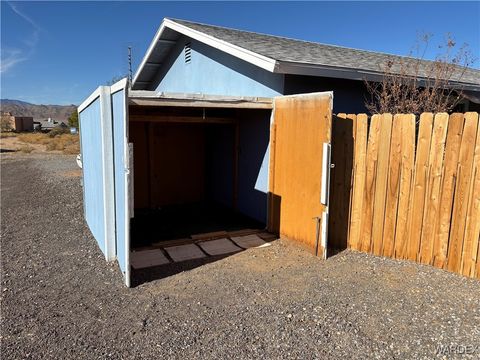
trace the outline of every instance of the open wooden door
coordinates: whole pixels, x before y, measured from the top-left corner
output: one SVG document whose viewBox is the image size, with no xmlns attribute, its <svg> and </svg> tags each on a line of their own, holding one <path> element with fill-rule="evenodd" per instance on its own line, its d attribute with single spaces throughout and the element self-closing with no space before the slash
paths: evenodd
<svg viewBox="0 0 480 360">
<path fill-rule="evenodd" d="M 325 258 L 327 243 L 330 160 L 330 146 L 331 136 L 333 92 L 328 92 L 277 97 L 274 101 L 274 108 L 272 116 L 270 150 L 269 207 L 268 226 L 269 230 L 308 246 L 317 255 Z"/>
<path fill-rule="evenodd" d="M 131 208 L 133 199 L 131 192 L 132 188 L 130 182 L 133 164 L 128 141 L 128 83 L 127 79 L 123 79 L 111 86 L 112 121 L 113 123 L 113 135 L 115 194 L 115 218 L 116 240 L 116 257 L 124 277 L 126 286 L 130 287 L 130 228 Z"/>
</svg>

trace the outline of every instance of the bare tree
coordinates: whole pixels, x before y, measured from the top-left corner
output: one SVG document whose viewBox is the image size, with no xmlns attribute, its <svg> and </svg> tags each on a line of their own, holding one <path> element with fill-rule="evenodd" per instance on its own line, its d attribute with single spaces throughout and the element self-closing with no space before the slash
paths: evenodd
<svg viewBox="0 0 480 360">
<path fill-rule="evenodd" d="M 433 62 L 425 60 L 425 54 L 432 36 L 428 34 L 424 34 L 418 39 L 415 47 L 407 57 L 391 56 L 385 64 L 381 64 L 383 74 L 380 82 L 365 81 L 370 98 L 364 103 L 369 113 L 411 113 L 418 114 L 424 112 L 451 112 L 454 108 L 463 98 L 461 88 L 452 86 L 452 83 L 460 83 L 474 59 L 466 43 L 455 50 L 456 44 L 450 34 L 446 36 L 444 45 L 439 46 L 440 53 Z"/>
</svg>

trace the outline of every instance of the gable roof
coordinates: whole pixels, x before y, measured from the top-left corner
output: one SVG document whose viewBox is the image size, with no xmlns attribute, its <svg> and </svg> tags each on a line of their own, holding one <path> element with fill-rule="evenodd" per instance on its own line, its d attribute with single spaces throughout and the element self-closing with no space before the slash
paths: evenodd
<svg viewBox="0 0 480 360">
<path fill-rule="evenodd" d="M 165 18 L 161 25 L 134 77 L 132 88 L 137 89 L 151 89 L 156 87 L 155 75 L 161 66 L 163 61 L 180 36 L 184 35 L 221 50 L 274 73 L 294 74 L 331 77 L 361 80 L 380 80 L 383 72 L 382 67 L 390 60 L 400 60 L 412 63 L 411 69 L 419 60 L 413 58 L 355 49 L 251 32 L 175 19 Z M 480 70 L 472 69 L 464 69 L 458 66 L 458 70 L 453 74 L 451 80 L 453 86 L 476 91 L 480 91 Z M 432 61 L 420 60 L 419 65 L 419 76 L 427 77 Z"/>
</svg>

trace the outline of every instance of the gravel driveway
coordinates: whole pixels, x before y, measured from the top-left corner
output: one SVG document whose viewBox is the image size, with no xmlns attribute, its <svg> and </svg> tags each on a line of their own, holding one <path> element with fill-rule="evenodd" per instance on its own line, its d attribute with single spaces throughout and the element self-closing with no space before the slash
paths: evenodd
<svg viewBox="0 0 480 360">
<path fill-rule="evenodd" d="M 1 359 L 156 359 L 167 358 L 190 359 L 263 358 L 267 359 L 290 358 L 352 359 L 375 358 L 389 359 L 440 358 L 480 358 L 480 282 L 425 266 L 346 251 L 323 262 L 286 241 L 276 241 L 268 248 L 250 250 L 180 273 L 145 283 L 131 289 L 124 288 L 117 265 L 106 263 L 83 220 L 80 180 L 74 157 L 59 155 L 32 155 L 2 154 L 1 175 L 1 275 Z M 443 349 L 443 354 L 436 354 L 439 346 L 451 346 Z"/>
</svg>

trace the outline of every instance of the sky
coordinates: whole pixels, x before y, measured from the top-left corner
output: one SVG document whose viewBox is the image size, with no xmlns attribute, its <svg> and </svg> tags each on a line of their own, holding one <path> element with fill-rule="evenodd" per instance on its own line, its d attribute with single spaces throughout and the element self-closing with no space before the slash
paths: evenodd
<svg viewBox="0 0 480 360">
<path fill-rule="evenodd" d="M 386 1 L 362 2 L 178 2 L 10 2 L 1 0 L 1 50 L 0 97 L 25 101 L 38 104 L 80 104 L 95 88 L 128 73 L 127 47 L 132 46 L 134 73 L 163 18 L 170 17 L 311 41 L 402 55 L 408 55 L 416 43 L 418 34 L 429 33 L 434 35 L 424 57 L 433 59 L 439 51 L 437 45 L 442 43 L 447 33 L 451 33 L 458 46 L 466 42 L 475 57 L 480 58 L 480 2 L 433 2 L 390 2 Z M 473 66 L 479 69 L 479 59 Z"/>
</svg>

